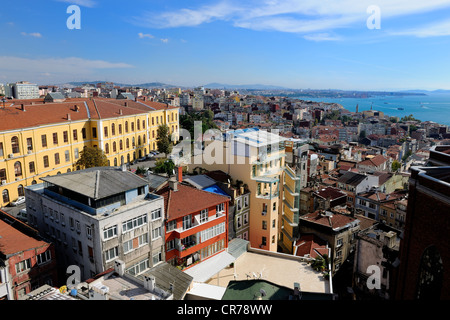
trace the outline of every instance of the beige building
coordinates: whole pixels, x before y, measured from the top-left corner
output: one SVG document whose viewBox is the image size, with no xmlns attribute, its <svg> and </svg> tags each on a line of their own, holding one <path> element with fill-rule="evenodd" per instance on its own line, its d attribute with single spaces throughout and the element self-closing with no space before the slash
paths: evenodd
<svg viewBox="0 0 450 320">
<path fill-rule="evenodd" d="M 210 170 L 220 170 L 230 175 L 233 180 L 240 180 L 247 186 L 250 193 L 249 240 L 252 247 L 273 251 L 277 251 L 282 210 L 282 194 L 283 176 L 285 165 L 285 153 L 282 144 L 283 139 L 278 135 L 257 129 L 247 129 L 226 132 L 224 141 L 215 140 L 206 143 L 203 152 L 202 156 L 194 156 L 187 169 L 191 172 L 198 167 Z"/>
</svg>

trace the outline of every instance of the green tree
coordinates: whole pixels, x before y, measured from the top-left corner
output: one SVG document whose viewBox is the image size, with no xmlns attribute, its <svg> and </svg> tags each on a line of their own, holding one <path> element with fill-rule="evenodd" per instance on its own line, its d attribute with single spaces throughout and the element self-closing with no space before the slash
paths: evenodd
<svg viewBox="0 0 450 320">
<path fill-rule="evenodd" d="M 398 171 L 401 167 L 401 163 L 399 161 L 395 160 L 394 160 L 392 164 L 392 171 L 394 172 Z"/>
<path fill-rule="evenodd" d="M 155 166 L 153 170 L 156 173 L 165 173 L 169 175 L 169 176 L 172 175 L 175 168 L 175 165 L 172 160 L 168 159 L 159 159 L 155 164 Z"/>
<path fill-rule="evenodd" d="M 106 156 L 104 152 L 100 148 L 92 147 L 86 147 L 86 145 L 80 153 L 80 157 L 76 163 L 76 165 L 85 168 L 97 167 L 108 166 L 108 161 Z"/>
<path fill-rule="evenodd" d="M 168 154 L 172 151 L 172 146 L 169 135 L 169 127 L 165 124 L 163 124 L 158 127 L 157 132 L 157 143 L 158 151 L 162 152 L 163 153 Z"/>
</svg>

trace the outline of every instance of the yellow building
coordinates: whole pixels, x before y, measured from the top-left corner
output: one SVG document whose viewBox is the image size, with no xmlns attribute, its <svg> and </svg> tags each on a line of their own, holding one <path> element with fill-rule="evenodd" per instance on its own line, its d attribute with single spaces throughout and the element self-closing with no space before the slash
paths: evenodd
<svg viewBox="0 0 450 320">
<path fill-rule="evenodd" d="M 167 124 L 173 140 L 178 141 L 179 123 L 179 108 L 143 99 L 138 100 L 92 98 L 88 99 L 67 99 L 62 102 L 52 103 L 46 102 L 42 99 L 9 101 L 0 110 L 0 206 L 4 206 L 24 194 L 24 187 L 39 182 L 40 177 L 76 170 L 75 164 L 84 146 L 92 146 L 100 148 L 105 152 L 111 165 L 117 166 L 147 155 L 151 151 L 156 149 L 157 129 L 160 124 Z"/>
<path fill-rule="evenodd" d="M 279 136 L 265 131 L 252 129 L 228 131 L 226 141 L 215 141 L 206 143 L 201 163 L 194 156 L 188 168 L 190 172 L 199 167 L 209 170 L 220 170 L 230 175 L 234 181 L 240 180 L 247 185 L 250 193 L 249 240 L 252 247 L 276 252 L 278 248 L 282 199 L 283 172 L 285 165 L 285 153 L 281 141 L 284 139 Z M 216 156 L 218 152 L 209 153 L 215 146 L 223 148 L 222 158 L 210 159 L 204 158 L 211 154 Z"/>
</svg>

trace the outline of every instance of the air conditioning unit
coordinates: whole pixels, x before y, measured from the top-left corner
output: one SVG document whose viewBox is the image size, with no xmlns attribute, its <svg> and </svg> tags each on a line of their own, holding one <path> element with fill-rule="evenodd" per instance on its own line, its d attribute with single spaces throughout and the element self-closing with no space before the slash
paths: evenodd
<svg viewBox="0 0 450 320">
<path fill-rule="evenodd" d="M 32 154 L 34 152 L 32 150 L 28 150 L 28 154 Z"/>
<path fill-rule="evenodd" d="M 14 156 L 14 154 L 9 154 L 9 158 L 13 158 Z"/>
<path fill-rule="evenodd" d="M 7 181 L 5 180 L 1 180 L 1 185 L 6 185 Z"/>
</svg>

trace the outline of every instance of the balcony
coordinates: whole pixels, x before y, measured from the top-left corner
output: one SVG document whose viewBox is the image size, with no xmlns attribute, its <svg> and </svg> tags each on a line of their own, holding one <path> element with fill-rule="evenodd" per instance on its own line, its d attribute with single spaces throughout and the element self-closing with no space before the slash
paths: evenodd
<svg viewBox="0 0 450 320">
<path fill-rule="evenodd" d="M 299 208 L 297 208 L 290 203 L 285 199 L 283 199 L 283 203 L 292 211 L 290 212 L 298 212 L 299 210 Z"/>
<path fill-rule="evenodd" d="M 174 231 L 180 234 L 184 232 L 191 231 L 198 227 L 206 224 L 220 219 L 226 216 L 225 212 L 219 212 L 211 217 L 210 215 L 206 221 L 200 221 L 200 214 L 198 214 L 194 216 L 194 220 L 189 226 L 185 227 L 180 227 L 166 232 L 169 232 Z"/>
<path fill-rule="evenodd" d="M 291 190 L 287 184 L 285 184 L 284 187 L 289 193 L 291 196 L 295 197 L 300 195 L 300 193 L 299 192 L 295 192 Z"/>
<path fill-rule="evenodd" d="M 266 199 L 269 200 L 274 198 L 278 198 L 280 193 L 277 191 L 272 193 L 266 192 L 267 193 L 256 194 L 256 198 L 262 199 Z"/>
</svg>

